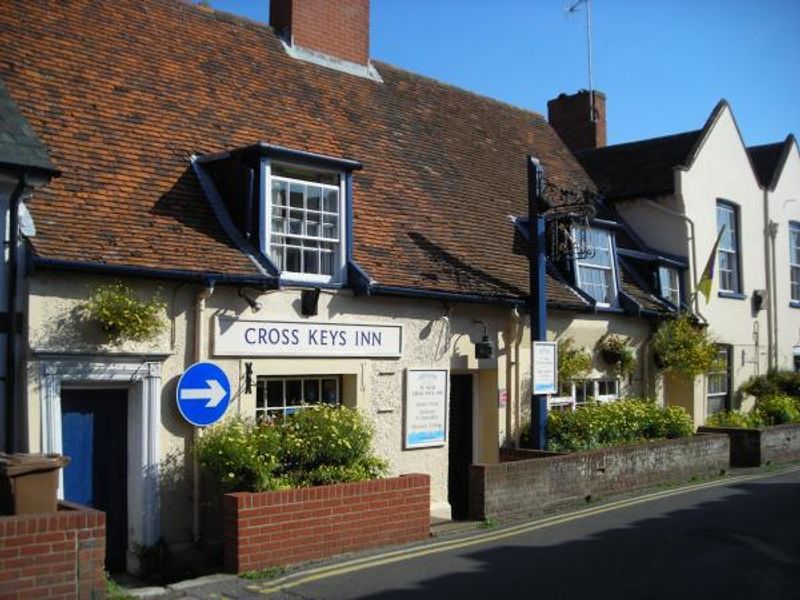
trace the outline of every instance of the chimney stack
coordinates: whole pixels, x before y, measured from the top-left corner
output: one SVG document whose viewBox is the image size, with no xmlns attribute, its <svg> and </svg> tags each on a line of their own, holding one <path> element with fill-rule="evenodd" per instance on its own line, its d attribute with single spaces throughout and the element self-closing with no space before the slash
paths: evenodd
<svg viewBox="0 0 800 600">
<path fill-rule="evenodd" d="M 328 57 L 365 66 L 369 65 L 369 0 L 270 0 L 270 25 L 292 46 L 324 54 Z"/>
<path fill-rule="evenodd" d="M 573 95 L 560 94 L 557 98 L 548 101 L 548 119 L 550 124 L 556 131 L 568 148 L 574 152 L 607 146 L 606 127 L 606 97 L 602 92 L 582 90 Z"/>
</svg>

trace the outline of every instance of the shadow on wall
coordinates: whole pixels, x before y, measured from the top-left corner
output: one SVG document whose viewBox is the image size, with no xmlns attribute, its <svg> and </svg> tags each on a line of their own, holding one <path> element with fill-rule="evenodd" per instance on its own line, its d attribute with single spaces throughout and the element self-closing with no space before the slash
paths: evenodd
<svg viewBox="0 0 800 600">
<path fill-rule="evenodd" d="M 532 595 L 543 598 L 585 598 L 614 600 L 665 599 L 700 597 L 708 599 L 756 598 L 797 599 L 800 588 L 800 520 L 795 517 L 800 484 L 772 483 L 768 485 L 743 484 L 723 491 L 724 497 L 673 510 L 659 517 L 624 523 L 613 529 L 604 528 L 635 512 L 622 510 L 605 519 L 588 519 L 515 537 L 519 544 L 476 550 L 465 549 L 452 559 L 424 557 L 416 559 L 418 568 L 410 561 L 400 568 L 394 566 L 374 568 L 359 584 L 364 593 L 354 596 L 362 600 L 398 600 L 412 597 L 418 600 L 509 598 Z M 396 585 L 392 591 L 370 592 L 370 587 Z M 683 507 L 686 502 L 681 496 L 671 502 Z M 315 588 L 312 584 L 301 591 L 310 595 Z M 562 541 L 563 534 L 569 536 L 569 541 Z"/>
</svg>

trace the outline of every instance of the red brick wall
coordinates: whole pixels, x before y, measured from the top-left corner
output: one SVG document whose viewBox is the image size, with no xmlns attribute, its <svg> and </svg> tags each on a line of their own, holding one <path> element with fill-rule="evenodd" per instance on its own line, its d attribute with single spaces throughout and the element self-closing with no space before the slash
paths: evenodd
<svg viewBox="0 0 800 600">
<path fill-rule="evenodd" d="M 583 90 L 573 95 L 563 94 L 552 100 L 548 101 L 548 121 L 568 148 L 573 151 L 598 148 L 607 146 L 606 121 L 606 96 L 601 92 L 594 91 L 594 109 L 595 121 L 591 120 L 591 96 L 588 91 Z"/>
<path fill-rule="evenodd" d="M 225 567 L 237 573 L 278 565 L 288 565 L 370 547 L 404 543 L 428 537 L 430 524 L 430 479 L 428 475 L 413 474 L 394 478 L 276 492 L 227 494 L 224 499 L 225 538 Z"/>
<path fill-rule="evenodd" d="M 104 597 L 105 527 L 105 513 L 68 503 L 60 503 L 58 513 L 43 513 L 15 516 L 0 516 L 0 597 L 4 600 L 17 600 L 39 598 L 87 599 Z"/>
<path fill-rule="evenodd" d="M 270 23 L 279 32 L 288 31 L 294 44 L 301 47 L 311 49 L 352 62 L 365 65 L 369 62 L 369 0 L 271 0 Z"/>
</svg>

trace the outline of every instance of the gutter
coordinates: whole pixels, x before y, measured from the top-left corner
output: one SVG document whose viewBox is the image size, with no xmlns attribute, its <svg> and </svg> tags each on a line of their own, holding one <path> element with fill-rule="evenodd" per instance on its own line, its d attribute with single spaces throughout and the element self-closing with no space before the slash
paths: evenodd
<svg viewBox="0 0 800 600">
<path fill-rule="evenodd" d="M 217 272 L 164 269 L 127 265 L 116 265 L 104 263 L 45 258 L 33 256 L 29 262 L 29 271 L 33 272 L 38 269 L 74 271 L 124 277 L 139 277 L 177 280 L 200 283 L 238 284 L 260 286 L 270 289 L 278 288 L 278 278 L 267 276 L 226 274 Z"/>
</svg>

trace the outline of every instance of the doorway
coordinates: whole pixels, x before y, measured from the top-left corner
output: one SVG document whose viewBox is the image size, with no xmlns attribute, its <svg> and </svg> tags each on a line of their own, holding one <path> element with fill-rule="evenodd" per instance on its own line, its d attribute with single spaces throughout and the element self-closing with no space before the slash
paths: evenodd
<svg viewBox="0 0 800 600">
<path fill-rule="evenodd" d="M 126 571 L 127 533 L 127 437 L 128 389 L 61 389 L 62 437 L 63 453 L 71 458 L 71 462 L 64 470 L 64 496 L 66 500 L 104 511 L 106 515 L 106 569 L 111 572 Z"/>
<path fill-rule="evenodd" d="M 473 376 L 469 374 L 457 374 L 450 376 L 449 422 L 449 447 L 448 500 L 450 504 L 453 519 L 462 520 L 468 518 L 469 478 L 469 470 L 473 457 Z"/>
</svg>

